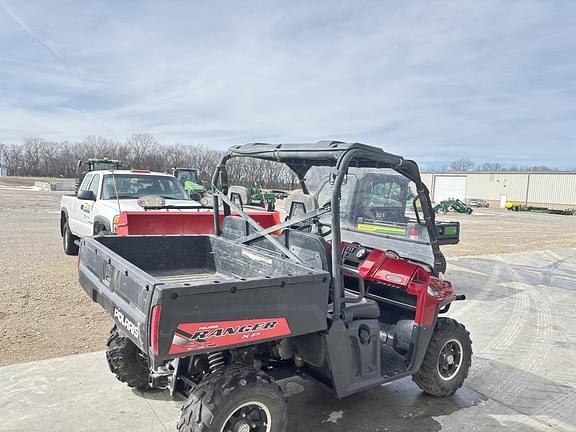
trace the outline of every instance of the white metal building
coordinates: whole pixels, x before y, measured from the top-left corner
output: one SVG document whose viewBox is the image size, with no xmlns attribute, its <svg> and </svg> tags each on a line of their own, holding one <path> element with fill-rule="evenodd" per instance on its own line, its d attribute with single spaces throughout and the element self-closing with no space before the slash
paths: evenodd
<svg viewBox="0 0 576 432">
<path fill-rule="evenodd" d="M 539 206 L 557 209 L 576 208 L 576 172 L 465 172 L 451 173 L 422 173 L 423 180 L 430 190 L 433 201 L 438 202 L 448 198 L 458 198 L 464 201 L 475 198 L 487 200 L 491 207 L 497 207 L 506 201 L 516 201 L 529 206 Z"/>
</svg>

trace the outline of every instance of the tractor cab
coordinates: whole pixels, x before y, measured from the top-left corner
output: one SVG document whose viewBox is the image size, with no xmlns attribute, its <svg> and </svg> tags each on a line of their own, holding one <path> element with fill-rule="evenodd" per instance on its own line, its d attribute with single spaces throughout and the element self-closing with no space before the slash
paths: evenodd
<svg viewBox="0 0 576 432">
<path fill-rule="evenodd" d="M 198 170 L 191 168 L 172 168 L 172 175 L 176 177 L 184 187 L 186 191 L 191 198 L 195 198 L 198 202 L 205 195 L 207 191 L 205 187 L 199 183 L 198 176 Z"/>
<path fill-rule="evenodd" d="M 91 158 L 85 161 L 79 160 L 77 163 L 77 175 L 75 180 L 76 192 L 87 173 L 94 171 L 105 170 L 122 170 L 131 169 L 131 166 L 127 164 L 123 164 L 120 160 L 116 160 L 105 158 L 97 159 L 99 158 Z"/>
</svg>

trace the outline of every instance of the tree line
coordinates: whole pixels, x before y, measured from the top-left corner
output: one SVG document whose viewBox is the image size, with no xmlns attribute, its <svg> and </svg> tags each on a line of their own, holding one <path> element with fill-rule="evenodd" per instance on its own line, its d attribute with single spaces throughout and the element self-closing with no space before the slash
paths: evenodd
<svg viewBox="0 0 576 432">
<path fill-rule="evenodd" d="M 433 171 L 454 172 L 467 172 L 471 171 L 494 172 L 553 172 L 560 171 L 560 169 L 544 165 L 523 166 L 515 165 L 507 165 L 497 162 L 488 162 L 478 163 L 466 158 L 462 158 L 453 161 L 448 164 L 446 164 L 439 169 Z M 576 171 L 576 168 L 573 168 L 569 171 Z"/>
<path fill-rule="evenodd" d="M 61 141 L 52 141 L 37 137 L 28 138 L 17 144 L 0 144 L 0 164 L 9 176 L 57 177 L 72 178 L 77 175 L 77 161 L 92 158 L 117 159 L 136 168 L 146 168 L 154 171 L 169 172 L 173 167 L 196 168 L 201 182 L 209 183 L 212 174 L 224 151 L 213 149 L 200 145 L 165 144 L 159 143 L 153 135 L 146 133 L 137 133 L 128 137 L 124 142 L 98 136 L 89 136 L 79 142 Z M 234 184 L 249 186 L 255 185 L 265 188 L 297 188 L 297 178 L 285 165 L 254 159 L 231 160 L 228 165 L 229 177 Z M 476 171 L 508 172 L 512 171 L 551 172 L 559 170 L 548 166 L 535 166 L 527 167 L 506 165 L 496 162 L 477 164 L 470 159 L 462 158 L 453 161 L 436 170 L 449 172 Z M 319 173 L 311 172 L 308 179 L 316 182 Z"/>
<path fill-rule="evenodd" d="M 0 144 L 0 158 L 9 176 L 57 177 L 74 178 L 77 174 L 77 164 L 79 160 L 85 161 L 91 158 L 105 158 L 119 160 L 132 167 L 162 172 L 170 172 L 173 167 L 197 168 L 200 182 L 209 183 L 216 166 L 225 151 L 212 149 L 201 145 L 163 144 L 158 142 L 152 134 L 138 133 L 132 135 L 123 142 L 99 136 L 89 136 L 79 142 L 61 141 L 52 141 L 36 137 L 26 139 L 20 144 Z M 227 165 L 229 176 L 234 184 L 249 186 L 255 185 L 265 188 L 292 188 L 297 186 L 297 178 L 285 165 L 261 160 L 244 158 L 240 160 L 231 160 Z"/>
</svg>

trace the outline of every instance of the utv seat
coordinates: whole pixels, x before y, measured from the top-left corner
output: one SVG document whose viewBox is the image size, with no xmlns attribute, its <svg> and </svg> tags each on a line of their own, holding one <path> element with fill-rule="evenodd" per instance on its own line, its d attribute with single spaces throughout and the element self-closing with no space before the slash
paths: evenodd
<svg viewBox="0 0 576 432">
<path fill-rule="evenodd" d="M 324 238 L 308 232 L 291 229 L 285 229 L 280 237 L 287 249 L 302 259 L 304 264 L 331 272 L 330 247 Z"/>
<path fill-rule="evenodd" d="M 331 259 L 331 248 L 323 237 L 314 234 L 296 230 L 285 230 L 280 237 L 284 237 L 285 241 L 285 246 L 298 256 L 303 259 L 304 264 L 325 270 L 331 273 L 332 266 Z M 357 297 L 353 292 L 345 290 L 344 311 L 344 315 L 347 320 L 370 319 L 379 319 L 381 312 L 378 304 L 376 301 L 366 298 L 356 303 L 346 302 L 346 299 L 351 300 Z M 329 306 L 329 314 L 333 306 L 332 302 Z"/>
<path fill-rule="evenodd" d="M 294 193 L 289 195 L 285 203 L 285 208 L 287 212 L 287 216 L 286 219 L 289 219 L 295 216 L 300 216 L 312 211 L 318 208 L 318 205 L 316 201 L 312 196 L 300 193 Z"/>
<path fill-rule="evenodd" d="M 225 216 L 223 220 L 222 234 L 224 238 L 231 240 L 236 240 L 243 237 L 255 232 L 254 228 L 249 224 L 240 216 Z"/>
<path fill-rule="evenodd" d="M 301 231 L 289 229 L 285 229 L 282 234 L 276 237 L 279 242 L 296 255 L 300 257 L 305 265 L 330 271 L 331 267 L 330 256 L 330 249 L 327 243 L 322 237 L 309 233 Z M 239 216 L 226 216 L 223 221 L 223 237 L 232 240 L 236 240 L 255 232 L 255 229 Z M 266 249 L 277 253 L 281 252 L 268 239 L 262 237 L 250 243 L 254 246 Z"/>
<path fill-rule="evenodd" d="M 344 309 L 344 315 L 348 320 L 363 319 L 379 319 L 381 311 L 377 302 L 367 298 L 363 298 L 360 302 L 356 303 L 346 303 Z M 345 298 L 349 299 L 357 297 L 354 294 L 349 292 L 345 289 Z"/>
<path fill-rule="evenodd" d="M 240 216 L 225 216 L 223 222 L 222 234 L 224 238 L 231 240 L 236 240 L 254 233 L 257 231 Z M 274 252 L 278 252 L 277 248 L 265 237 L 261 237 L 251 242 L 251 245 L 265 249 Z M 282 236 L 278 236 L 278 240 L 282 244 L 286 243 Z"/>
</svg>

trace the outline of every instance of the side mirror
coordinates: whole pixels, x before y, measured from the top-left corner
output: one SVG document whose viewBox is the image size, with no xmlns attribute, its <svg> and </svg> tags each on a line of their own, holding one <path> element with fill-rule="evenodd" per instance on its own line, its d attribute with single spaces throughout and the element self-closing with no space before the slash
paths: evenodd
<svg viewBox="0 0 576 432">
<path fill-rule="evenodd" d="M 439 245 L 449 245 L 458 244 L 460 239 L 460 222 L 436 222 L 436 226 L 437 238 Z"/>
<path fill-rule="evenodd" d="M 196 192 L 191 192 L 190 194 L 190 198 L 191 200 L 200 202 L 202 198 L 202 195 L 200 193 Z"/>
<path fill-rule="evenodd" d="M 96 197 L 93 191 L 87 190 L 81 190 L 83 191 L 79 191 L 77 195 L 78 199 L 82 200 L 95 201 L 96 201 Z"/>
</svg>

